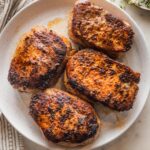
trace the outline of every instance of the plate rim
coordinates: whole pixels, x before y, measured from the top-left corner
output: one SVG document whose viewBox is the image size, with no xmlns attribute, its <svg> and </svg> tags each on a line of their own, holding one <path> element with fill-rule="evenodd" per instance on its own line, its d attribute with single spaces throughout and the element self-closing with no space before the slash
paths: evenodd
<svg viewBox="0 0 150 150">
<path fill-rule="evenodd" d="M 111 142 L 112 142 L 118 138 L 122 135 L 133 125 L 134 125 L 134 124 L 139 116 L 143 110 L 146 102 L 148 99 L 150 91 L 150 77 L 147 82 L 149 83 L 148 89 L 147 90 L 147 94 L 145 98 L 145 101 L 143 102 L 143 106 L 140 111 L 138 111 L 136 115 L 129 124 L 128 122 L 128 126 L 121 131 L 120 132 L 120 133 L 113 137 L 109 138 L 110 139 L 106 141 L 108 142 L 102 143 L 102 145 L 95 147 L 91 148 L 93 149 L 101 147 Z M 114 3 L 110 1 L 106 0 L 106 3 L 109 3 L 114 6 L 114 7 L 120 11 L 121 11 L 125 14 L 127 18 L 129 18 L 134 25 L 137 29 L 140 34 L 142 39 L 143 39 L 145 46 L 146 49 L 145 50 L 148 54 L 148 59 L 149 57 L 148 63 L 150 66 L 150 51 L 148 49 L 147 43 L 145 39 L 145 37 L 142 31 L 135 21 L 134 20 L 127 12 L 123 10 Z M 13 22 L 17 16 L 21 14 L 25 10 L 29 8 L 30 7 L 31 7 L 37 3 L 38 3 L 42 0 L 36 0 L 28 4 L 16 13 L 10 20 L 4 28 L 0 34 L 0 40 L 1 38 L 9 26 L 10 26 L 11 22 Z M 0 104 L 0 108 L 1 111 L 7 120 L 19 133 L 32 142 L 45 148 L 48 148 L 44 146 L 46 145 L 43 145 L 37 142 L 26 135 L 20 130 L 15 127 L 11 122 L 9 119 L 8 115 L 7 115 L 3 113 L 3 109 L 1 109 L 2 108 Z M 148 70 L 148 74 L 150 75 L 150 73 Z"/>
</svg>

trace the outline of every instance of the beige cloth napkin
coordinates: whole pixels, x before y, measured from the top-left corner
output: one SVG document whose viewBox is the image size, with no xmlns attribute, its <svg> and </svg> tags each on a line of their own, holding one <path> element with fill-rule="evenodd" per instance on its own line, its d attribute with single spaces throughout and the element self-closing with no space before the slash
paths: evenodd
<svg viewBox="0 0 150 150">
<path fill-rule="evenodd" d="M 0 111 L 0 150 L 24 150 L 23 140 L 21 135 L 11 126 L 2 114 Z M 29 3 L 33 1 L 34 0 L 0 0 L 0 32 L 1 32 L 7 23 L 11 18 L 17 12 L 24 6 Z"/>
<path fill-rule="evenodd" d="M 8 122 L 2 114 L 0 116 L 0 150 L 24 150 L 23 141 L 22 137 Z"/>
</svg>

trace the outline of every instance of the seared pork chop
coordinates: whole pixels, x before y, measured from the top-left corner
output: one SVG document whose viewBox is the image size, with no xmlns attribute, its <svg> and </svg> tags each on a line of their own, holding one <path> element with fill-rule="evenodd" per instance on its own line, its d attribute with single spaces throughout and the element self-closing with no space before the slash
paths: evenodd
<svg viewBox="0 0 150 150">
<path fill-rule="evenodd" d="M 94 101 L 99 102 L 115 110 L 121 111 L 128 110 L 133 107 L 134 100 L 138 90 L 138 85 L 137 85 L 140 79 L 140 74 L 136 72 L 135 72 L 130 68 L 121 63 L 118 62 L 111 59 L 105 55 L 100 52 L 99 52 L 92 50 L 86 49 L 78 52 L 70 58 L 68 62 L 66 67 L 65 80 L 65 84 L 67 89 L 70 93 L 77 94 L 78 96 L 88 100 L 92 102 Z"/>
<path fill-rule="evenodd" d="M 64 69 L 67 59 L 68 54 L 71 49 L 71 46 L 68 40 L 64 37 L 59 36 L 54 32 L 46 27 L 42 26 L 37 26 L 23 36 L 19 42 L 18 46 L 17 46 L 15 54 L 11 62 L 11 63 L 9 71 L 8 79 L 12 86 L 20 91 L 30 92 L 31 91 L 38 89 L 45 89 L 55 84 L 58 78 Z"/>
<path fill-rule="evenodd" d="M 45 136 L 48 140 L 59 144 L 73 147 L 74 146 L 83 145 L 91 142 L 96 138 L 99 133 L 100 127 L 100 121 L 96 113 L 91 105 L 85 101 L 84 101 L 77 97 L 63 91 L 56 89 L 48 89 L 46 90 L 38 93 L 33 96 L 30 105 L 30 113 L 33 118 L 42 130 Z"/>
<path fill-rule="evenodd" d="M 69 34 L 71 39 L 76 43 L 81 45 L 86 48 L 88 47 L 96 49 L 103 52 L 112 57 L 115 57 L 122 52 L 128 51 L 131 47 L 132 42 L 134 33 L 129 24 L 129 23 L 114 16 L 112 14 L 100 7 L 92 4 L 88 1 L 84 1 L 84 2 L 77 1 L 71 13 L 69 21 Z"/>
</svg>

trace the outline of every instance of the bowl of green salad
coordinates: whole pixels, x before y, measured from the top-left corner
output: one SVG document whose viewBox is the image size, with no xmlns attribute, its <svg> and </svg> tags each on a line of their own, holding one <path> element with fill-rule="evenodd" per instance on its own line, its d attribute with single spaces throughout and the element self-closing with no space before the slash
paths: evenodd
<svg viewBox="0 0 150 150">
<path fill-rule="evenodd" d="M 149 10 L 150 12 L 150 0 L 128 0 L 129 5 L 130 4 L 132 4 L 136 5 L 136 6 L 141 8 L 145 10 Z"/>
</svg>

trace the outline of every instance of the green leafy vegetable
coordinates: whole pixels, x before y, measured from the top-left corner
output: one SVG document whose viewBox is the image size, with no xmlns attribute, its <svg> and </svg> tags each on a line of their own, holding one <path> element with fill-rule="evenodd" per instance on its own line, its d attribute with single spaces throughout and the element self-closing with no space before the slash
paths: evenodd
<svg viewBox="0 0 150 150">
<path fill-rule="evenodd" d="M 138 6 L 140 6 L 150 8 L 150 0 L 127 0 L 129 4 L 134 4 Z"/>
</svg>

